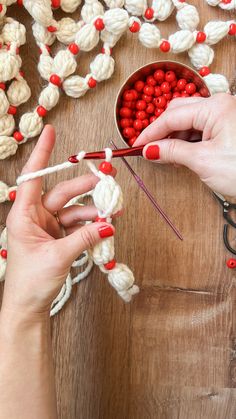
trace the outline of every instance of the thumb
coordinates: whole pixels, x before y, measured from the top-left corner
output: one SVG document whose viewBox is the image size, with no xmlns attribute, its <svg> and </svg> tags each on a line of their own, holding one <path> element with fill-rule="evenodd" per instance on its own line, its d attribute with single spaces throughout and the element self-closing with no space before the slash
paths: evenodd
<svg viewBox="0 0 236 419">
<path fill-rule="evenodd" d="M 98 243 L 102 240 L 113 236 L 115 232 L 114 228 L 111 224 L 98 222 L 93 222 L 95 223 L 88 224 L 78 228 L 75 232 L 61 239 L 57 240 L 57 246 L 60 246 L 60 249 L 63 248 L 63 254 L 67 262 L 71 264 L 72 262 L 80 256 L 82 252 L 89 249 L 94 247 Z"/>
<path fill-rule="evenodd" d="M 145 146 L 143 150 L 143 154 L 144 158 L 158 162 L 163 163 L 172 163 L 186 166 L 187 167 L 194 171 L 197 171 L 197 157 L 199 150 L 199 145 L 202 143 L 193 143 L 181 140 L 175 139 L 166 139 L 151 143 L 150 143 Z"/>
</svg>

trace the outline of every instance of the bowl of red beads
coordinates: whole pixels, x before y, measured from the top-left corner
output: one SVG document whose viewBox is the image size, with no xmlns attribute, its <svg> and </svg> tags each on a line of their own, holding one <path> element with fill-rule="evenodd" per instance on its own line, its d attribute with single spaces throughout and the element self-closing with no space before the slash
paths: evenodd
<svg viewBox="0 0 236 419">
<path fill-rule="evenodd" d="M 141 132 L 149 125 L 158 119 L 168 106 L 171 100 L 178 98 L 195 96 L 196 97 L 209 97 L 210 93 L 202 77 L 196 71 L 189 67 L 180 63 L 173 61 L 161 61 L 148 64 L 131 74 L 119 90 L 115 105 L 115 119 L 118 131 L 123 141 L 131 147 Z"/>
</svg>

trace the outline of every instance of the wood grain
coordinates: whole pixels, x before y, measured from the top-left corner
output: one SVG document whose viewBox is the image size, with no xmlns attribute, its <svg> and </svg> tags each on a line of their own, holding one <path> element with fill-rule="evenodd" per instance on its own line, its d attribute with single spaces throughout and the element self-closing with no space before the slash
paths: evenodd
<svg viewBox="0 0 236 419">
<path fill-rule="evenodd" d="M 225 262 L 229 256 L 224 248 L 222 240 L 222 214 L 210 192 L 188 169 L 159 166 L 137 159 L 132 161 L 133 166 L 184 235 L 184 243 L 178 241 L 165 223 L 154 211 L 121 162 L 116 162 L 119 182 L 124 190 L 126 213 L 117 223 L 116 251 L 118 260 L 126 262 L 134 271 L 141 292 L 130 305 L 124 305 L 108 284 L 104 276 L 95 269 L 88 279 L 75 288 L 71 299 L 62 312 L 53 319 L 53 339 L 59 414 L 60 419 L 230 419 L 236 418 L 236 302 L 235 279 L 232 272 L 226 269 Z M 83 148 L 90 150 L 102 148 L 113 137 L 120 146 L 113 117 L 114 100 L 121 84 L 130 73 L 140 66 L 163 57 L 158 51 L 148 50 L 142 47 L 135 36 L 127 34 L 120 41 L 114 52 L 116 70 L 113 78 L 79 100 L 73 100 L 62 95 L 59 105 L 50 114 L 47 120 L 57 128 L 57 143 L 50 163 L 64 161 L 67 156 Z M 25 11 L 12 7 L 12 15 L 18 17 L 27 25 L 28 44 L 22 48 L 24 72 L 33 92 L 30 106 L 35 106 L 40 89 L 44 84 L 37 72 L 38 52 L 31 33 L 31 20 Z M 235 74 L 235 40 L 231 38 L 215 47 L 216 57 L 211 70 L 225 74 L 233 81 Z M 0 163 L 0 178 L 12 185 L 36 142 L 32 141 L 21 147 L 15 157 Z M 202 25 L 210 19 L 228 19 L 234 16 L 195 0 L 191 2 L 199 7 Z M 79 55 L 78 74 L 86 74 L 90 62 L 96 51 Z M 50 188 L 57 182 L 78 173 L 76 168 L 74 172 L 60 173 L 47 178 L 45 182 L 45 189 Z M 174 17 L 159 25 L 164 35 L 177 30 Z M 10 205 L 1 206 L 1 224 L 5 221 Z M 189 63 L 185 53 L 176 58 L 185 63 Z M 164 58 L 176 59 L 170 53 Z M 22 107 L 22 112 L 29 108 L 28 104 Z"/>
</svg>

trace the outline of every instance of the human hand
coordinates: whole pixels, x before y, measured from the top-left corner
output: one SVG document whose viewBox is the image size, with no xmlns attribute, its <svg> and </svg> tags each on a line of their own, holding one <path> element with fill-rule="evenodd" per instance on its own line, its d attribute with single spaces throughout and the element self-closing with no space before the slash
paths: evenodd
<svg viewBox="0 0 236 419">
<path fill-rule="evenodd" d="M 165 112 L 142 132 L 133 146 L 148 144 L 144 149 L 143 154 L 145 158 L 162 163 L 173 163 L 177 165 L 183 165 L 194 171 L 201 179 L 206 184 L 215 191 L 229 196 L 236 197 L 236 98 L 228 94 L 218 94 L 208 98 L 178 98 L 172 101 Z M 197 137 L 203 136 L 201 142 L 190 142 Z M 182 141 L 187 138 L 190 141 Z"/>
<path fill-rule="evenodd" d="M 83 207 L 74 205 L 63 209 L 64 205 L 72 198 L 94 188 L 99 179 L 94 174 L 90 174 L 59 183 L 51 190 L 42 196 L 42 182 L 41 178 L 29 181 L 19 186 L 16 199 L 7 219 L 8 239 L 8 255 L 2 311 L 7 310 L 16 311 L 26 311 L 30 314 L 49 313 L 51 304 L 63 284 L 73 262 L 85 250 L 96 245 L 101 239 L 114 235 L 114 228 L 109 224 L 102 222 L 97 222 L 81 226 L 80 221 L 94 220 L 98 214 L 95 206 L 89 206 Z M 53 127 L 46 125 L 22 173 L 35 171 L 46 167 L 55 142 L 55 135 Z M 54 216 L 57 211 L 60 221 L 67 236 L 62 235 L 63 230 Z"/>
</svg>

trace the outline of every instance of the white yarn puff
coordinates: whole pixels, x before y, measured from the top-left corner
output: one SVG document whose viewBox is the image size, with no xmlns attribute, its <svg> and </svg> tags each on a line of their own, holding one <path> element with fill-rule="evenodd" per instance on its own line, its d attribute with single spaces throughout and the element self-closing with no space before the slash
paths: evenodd
<svg viewBox="0 0 236 419">
<path fill-rule="evenodd" d="M 0 181 L 0 203 L 2 203 L 8 201 L 9 201 L 9 193 L 12 191 L 16 190 L 16 186 L 10 187 L 6 184 L 5 183 Z"/>
<path fill-rule="evenodd" d="M 174 6 L 172 2 L 172 0 L 153 0 L 152 5 L 153 10 L 154 8 L 154 18 L 160 20 L 158 21 L 163 21 L 167 19 L 171 14 L 174 8 Z"/>
<path fill-rule="evenodd" d="M 212 95 L 213 94 L 224 92 L 230 92 L 230 89 L 228 81 L 223 75 L 219 74 L 210 74 L 206 76 L 205 75 L 204 79 Z"/>
<path fill-rule="evenodd" d="M 188 54 L 190 58 L 191 62 L 198 70 L 202 68 L 204 66 L 209 66 L 212 62 L 214 58 L 214 52 L 212 48 L 211 48 L 206 44 L 195 44 L 188 52 Z"/>
<path fill-rule="evenodd" d="M 3 258 L 0 255 L 0 281 L 3 281 L 4 279 L 6 270 L 7 260 Z M 3 249 L 7 249 L 7 234 L 6 227 L 2 232 L 0 236 L 0 245 Z"/>
<path fill-rule="evenodd" d="M 89 51 L 91 50 L 98 44 L 99 40 L 99 34 L 95 27 L 93 23 L 91 23 L 84 25 L 77 33 L 75 39 L 75 41 L 79 47 L 82 51 Z"/>
<path fill-rule="evenodd" d="M 7 113 L 9 106 L 9 102 L 5 93 L 4 90 L 0 89 L 0 117 Z"/>
<path fill-rule="evenodd" d="M 71 97 L 78 98 L 84 95 L 89 89 L 89 87 L 85 78 L 78 76 L 74 76 L 67 78 L 63 83 L 63 89 L 67 95 Z"/>
<path fill-rule="evenodd" d="M 89 23 L 93 21 L 94 17 L 105 14 L 104 13 L 104 8 L 100 2 L 96 0 L 91 1 L 93 2 L 85 2 L 85 3 L 81 10 L 81 16 L 83 20 L 85 23 Z"/>
<path fill-rule="evenodd" d="M 51 25 L 53 20 L 53 16 L 51 6 L 51 2 L 48 0 L 24 0 L 24 6 L 29 13 L 33 18 L 35 21 L 46 27 Z"/>
<path fill-rule="evenodd" d="M 105 28 L 107 31 L 112 33 L 116 35 L 120 35 L 124 33 L 128 28 L 129 18 L 127 11 L 123 9 L 115 8 L 116 9 L 111 9 L 105 12 L 103 20 L 104 22 Z"/>
<path fill-rule="evenodd" d="M 7 95 L 8 99 L 11 104 L 12 105 L 17 107 L 21 104 L 27 102 L 31 95 L 31 91 L 30 88 L 27 83 L 26 80 L 22 79 L 20 80 L 14 80 L 10 85 L 7 91 Z"/>
<path fill-rule="evenodd" d="M 122 191 L 119 185 L 115 182 L 114 178 L 110 176 L 106 176 L 99 172 L 100 180 L 95 187 L 92 194 L 95 205 L 98 210 L 99 217 L 106 218 L 116 213 L 122 209 L 123 205 L 123 196 Z"/>
<path fill-rule="evenodd" d="M 0 160 L 4 159 L 10 156 L 15 154 L 17 150 L 18 146 L 18 145 L 13 137 L 5 136 L 0 136 Z"/>
<path fill-rule="evenodd" d="M 9 51 L 4 50 L 0 50 L 0 80 L 3 82 L 8 81 L 16 77 L 19 72 L 22 63 L 20 58 L 15 55 L 11 54 L 11 52 Z"/>
<path fill-rule="evenodd" d="M 21 133 L 25 139 L 34 137 L 40 134 L 43 128 L 43 123 L 42 119 L 35 110 L 34 112 L 30 112 L 23 114 L 20 120 L 19 127 L 19 129 Z"/>
<path fill-rule="evenodd" d="M 63 78 L 65 78 L 71 74 L 76 70 L 76 61 L 74 57 L 69 50 L 60 50 L 56 55 L 53 61 L 52 70 L 52 72 L 57 74 L 58 75 Z"/>
<path fill-rule="evenodd" d="M 161 35 L 159 30 L 155 25 L 147 23 L 144 23 L 141 27 L 139 33 L 139 39 L 142 44 L 146 47 L 149 48 L 158 48 L 161 40 Z"/>
<path fill-rule="evenodd" d="M 210 21 L 212 22 L 207 23 L 204 28 L 204 31 L 207 37 L 206 42 L 208 43 L 207 44 L 211 45 L 215 44 L 225 37 L 228 34 L 229 28 L 230 25 L 226 22 L 214 21 Z"/>
<path fill-rule="evenodd" d="M 199 24 L 200 20 L 199 18 L 199 14 L 195 6 L 185 4 L 187 5 L 186 6 L 178 10 L 177 14 L 176 15 L 176 19 L 180 28 L 182 29 L 186 29 L 192 31 L 196 29 Z"/>
<path fill-rule="evenodd" d="M 1 117 L 0 118 L 0 136 L 7 136 L 12 134 L 14 130 L 15 126 L 15 122 L 13 116 L 9 114 L 6 114 Z"/>
<path fill-rule="evenodd" d="M 116 35 L 111 33 L 104 29 L 101 33 L 101 40 L 111 48 L 113 48 L 119 40 L 122 35 L 123 34 L 120 34 Z"/>
<path fill-rule="evenodd" d="M 43 79 L 49 80 L 50 77 L 52 73 L 53 62 L 53 58 L 47 53 L 49 52 L 45 52 L 40 55 L 38 66 L 38 70 Z"/>
<path fill-rule="evenodd" d="M 15 20 L 10 18 L 6 18 L 6 22 L 4 26 L 2 31 L 2 35 L 3 39 L 6 44 L 9 43 L 13 42 L 17 43 L 18 46 L 25 44 L 26 40 L 26 35 L 25 37 L 26 31 L 25 26 Z"/>
<path fill-rule="evenodd" d="M 115 267 L 111 270 L 109 271 L 105 270 L 105 271 L 108 275 L 108 280 L 111 285 L 115 288 L 119 296 L 126 302 L 130 302 L 132 298 L 132 296 L 138 293 L 139 292 L 139 288 L 138 286 L 134 284 L 135 279 L 133 274 L 131 270 L 125 265 L 120 263 L 116 263 Z M 103 268 L 102 271 L 104 272 Z"/>
<path fill-rule="evenodd" d="M 37 22 L 36 22 L 32 25 L 32 29 L 34 37 L 35 38 L 38 45 L 42 43 L 42 44 L 47 45 L 52 45 L 56 38 L 56 35 L 53 33 L 47 30 L 48 29 Z"/>
<path fill-rule="evenodd" d="M 181 30 L 176 32 L 169 37 L 169 41 L 171 45 L 171 51 L 174 53 L 180 53 L 191 48 L 195 42 L 195 38 L 192 32 L 188 30 Z"/>
<path fill-rule="evenodd" d="M 49 84 L 48 86 L 41 91 L 39 98 L 39 105 L 43 106 L 45 109 L 49 111 L 50 110 L 57 105 L 60 95 L 58 87 L 52 84 Z"/>
<path fill-rule="evenodd" d="M 90 252 L 91 255 L 95 264 L 98 265 L 103 265 L 114 259 L 115 254 L 114 247 L 114 237 L 110 237 L 106 239 L 105 239 L 101 242 L 94 246 L 94 247 Z"/>
<path fill-rule="evenodd" d="M 98 54 L 95 58 L 90 64 L 90 68 L 93 78 L 99 82 L 110 78 L 112 75 L 114 71 L 114 67 L 115 63 L 114 59 L 110 56 L 105 54 Z"/>
<path fill-rule="evenodd" d="M 79 28 L 77 22 L 70 18 L 62 18 L 58 23 L 58 28 L 56 34 L 58 40 L 66 45 L 70 44 L 70 43 L 74 42 L 76 33 L 78 32 Z"/>
<path fill-rule="evenodd" d="M 136 16 L 140 16 L 144 13 L 148 6 L 147 5 L 147 1 L 145 0 L 125 0 L 125 7 L 130 14 Z"/>
<path fill-rule="evenodd" d="M 63 11 L 67 13 L 73 13 L 78 7 L 81 3 L 81 0 L 61 0 L 61 6 L 60 6 Z"/>
<path fill-rule="evenodd" d="M 107 7 L 111 9 L 114 8 L 122 8 L 124 5 L 124 0 L 104 0 L 106 5 L 109 6 Z"/>
</svg>

